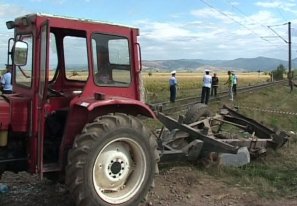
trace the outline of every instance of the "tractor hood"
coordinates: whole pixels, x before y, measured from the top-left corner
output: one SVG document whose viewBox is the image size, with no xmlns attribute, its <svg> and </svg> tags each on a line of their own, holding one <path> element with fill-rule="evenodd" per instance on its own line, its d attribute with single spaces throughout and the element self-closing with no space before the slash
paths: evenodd
<svg viewBox="0 0 297 206">
<path fill-rule="evenodd" d="M 0 96 L 0 118 L 1 116 L 0 121 L 0 131 L 8 130 L 8 127 L 10 123 L 10 106 L 8 102 L 4 97 Z"/>
</svg>

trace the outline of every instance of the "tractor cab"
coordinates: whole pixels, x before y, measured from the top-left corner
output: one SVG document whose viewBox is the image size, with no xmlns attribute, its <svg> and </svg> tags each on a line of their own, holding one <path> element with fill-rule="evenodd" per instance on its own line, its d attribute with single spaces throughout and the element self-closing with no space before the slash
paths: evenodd
<svg viewBox="0 0 297 206">
<path fill-rule="evenodd" d="M 148 107 L 141 101 L 140 66 L 139 58 L 140 48 L 137 42 L 138 29 L 129 27 L 82 19 L 78 19 L 40 14 L 30 14 L 6 23 L 8 29 L 14 29 L 14 38 L 9 43 L 8 55 L 13 65 L 13 95 L 2 95 L 0 106 L 4 112 L 0 130 L 3 130 L 7 142 L 4 146 L 9 145 L 11 141 L 18 142 L 20 146 L 10 151 L 6 146 L 5 156 L 10 156 L 23 162 L 22 167 L 15 170 L 28 170 L 32 172 L 43 173 L 60 171 L 64 170 L 68 150 L 72 147 L 75 136 L 80 133 L 86 123 L 93 121 L 95 117 L 119 111 L 134 115 L 142 114 L 148 116 L 154 115 Z"/>
</svg>

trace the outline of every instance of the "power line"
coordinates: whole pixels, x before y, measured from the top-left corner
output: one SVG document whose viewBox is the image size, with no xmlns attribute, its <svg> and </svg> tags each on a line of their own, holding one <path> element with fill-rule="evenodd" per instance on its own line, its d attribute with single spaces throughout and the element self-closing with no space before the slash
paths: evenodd
<svg viewBox="0 0 297 206">
<path fill-rule="evenodd" d="M 278 6 L 277 8 L 276 8 L 278 12 L 283 19 L 283 20 L 288 21 L 284 16 L 280 9 L 279 8 Z M 274 3 L 273 0 L 270 0 L 271 3 Z"/>
<path fill-rule="evenodd" d="M 232 4 L 230 0 L 224 0 L 228 2 L 228 4 L 230 4 L 232 8 L 233 8 L 243 15 L 247 20 L 248 18 L 248 16 L 244 13 L 246 12 L 244 12 L 233 4 Z M 267 26 L 261 23 L 257 22 L 254 23 L 258 24 L 264 28 L 267 29 Z M 265 36 L 260 36 L 261 39 L 266 40 L 268 40 L 265 38 L 268 38 Z M 281 26 L 279 25 L 274 25 L 277 26 Z M 268 37 L 269 38 L 274 38 L 272 37 Z M 284 25 L 286 24 L 282 24 L 280 25 Z M 271 41 L 268 42 L 272 43 Z M 274 37 L 276 37 L 275 35 Z"/>
<path fill-rule="evenodd" d="M 236 23 L 240 25 L 248 30 L 252 33 L 257 36 L 261 39 L 267 42 L 273 43 L 272 42 L 266 39 L 258 34 L 254 31 L 252 30 L 248 27 L 243 24 L 232 17 L 231 16 L 216 8 L 207 2 L 203 0 L 199 0 L 203 3 L 214 10 L 218 12 L 224 16 L 230 19 Z"/>
</svg>

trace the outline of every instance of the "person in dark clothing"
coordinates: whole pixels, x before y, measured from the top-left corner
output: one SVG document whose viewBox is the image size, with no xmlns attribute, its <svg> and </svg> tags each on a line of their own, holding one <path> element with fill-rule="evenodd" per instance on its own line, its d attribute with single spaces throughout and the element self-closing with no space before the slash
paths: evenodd
<svg viewBox="0 0 297 206">
<path fill-rule="evenodd" d="M 172 75 L 170 79 L 169 78 L 170 93 L 170 102 L 174 103 L 176 98 L 176 91 L 177 81 L 175 75 L 176 75 L 176 71 L 172 71 L 171 74 Z"/>
<path fill-rule="evenodd" d="M 219 79 L 216 74 L 215 72 L 212 78 L 211 92 L 211 96 L 212 96 L 216 97 L 217 95 L 217 90 L 219 83 Z"/>
</svg>

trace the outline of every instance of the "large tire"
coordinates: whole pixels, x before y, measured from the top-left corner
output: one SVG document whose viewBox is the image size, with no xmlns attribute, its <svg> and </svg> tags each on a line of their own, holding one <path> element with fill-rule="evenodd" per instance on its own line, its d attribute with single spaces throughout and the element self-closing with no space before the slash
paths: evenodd
<svg viewBox="0 0 297 206">
<path fill-rule="evenodd" d="M 120 113 L 116 113 L 96 118 L 94 122 L 86 125 L 83 130 L 81 135 L 77 136 L 74 142 L 73 148 L 69 151 L 68 158 L 68 164 L 66 168 L 66 183 L 74 199 L 77 206 L 127 206 L 138 205 L 146 196 L 153 183 L 154 175 L 158 170 L 157 162 L 159 158 L 155 139 L 151 134 L 137 118 Z"/>
<path fill-rule="evenodd" d="M 201 120 L 201 118 L 207 117 L 211 116 L 211 114 L 210 110 L 209 110 L 207 105 L 201 103 L 197 103 L 197 104 L 192 105 L 187 111 L 185 115 L 185 117 L 183 123 L 188 124 L 194 123 L 195 122 L 199 120 Z"/>
</svg>

